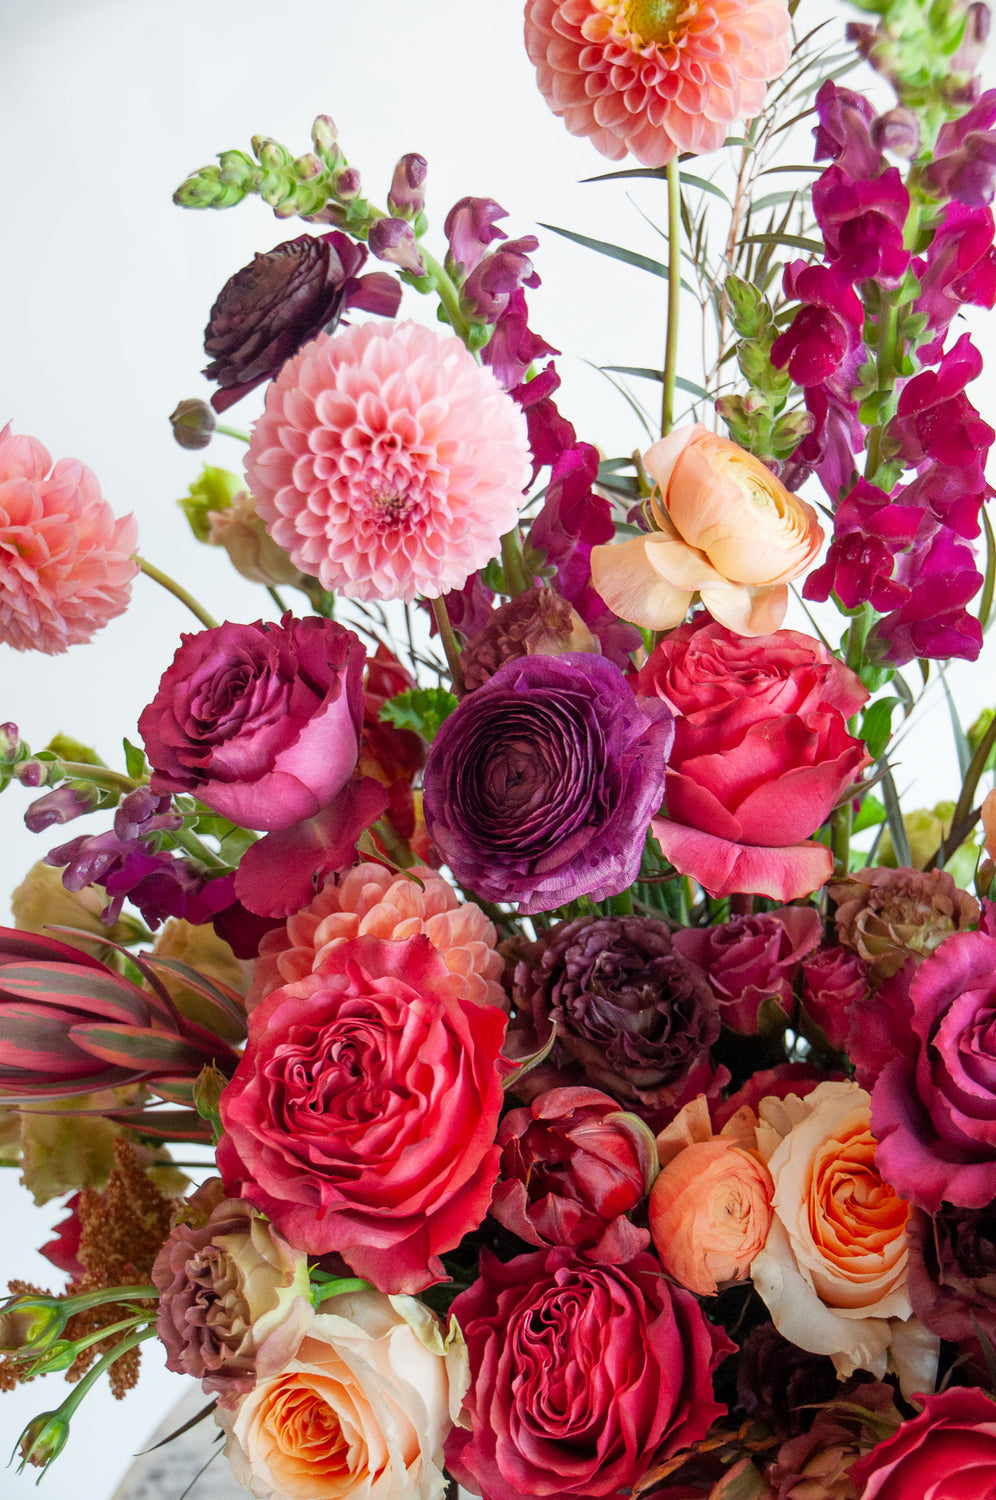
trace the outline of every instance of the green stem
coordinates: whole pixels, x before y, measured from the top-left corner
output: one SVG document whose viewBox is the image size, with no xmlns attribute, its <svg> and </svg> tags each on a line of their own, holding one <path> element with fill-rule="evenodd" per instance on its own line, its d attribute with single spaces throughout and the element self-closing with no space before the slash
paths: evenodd
<svg viewBox="0 0 996 1500">
<path fill-rule="evenodd" d="M 449 617 L 445 602 L 441 596 L 430 601 L 433 615 L 437 625 L 450 673 L 454 693 L 459 697 L 465 692 L 465 687 L 458 644 Z"/>
<path fill-rule="evenodd" d="M 680 249 L 681 223 L 680 170 L 676 155 L 667 166 L 669 258 L 668 267 L 667 328 L 666 333 L 661 420 L 661 437 L 666 436 L 673 427 L 675 388 L 677 368 L 680 295 Z"/>
<path fill-rule="evenodd" d="M 520 594 L 528 588 L 529 582 L 526 577 L 518 529 L 514 528 L 501 537 L 501 552 L 504 577 L 507 591 L 513 596 Z"/>
<path fill-rule="evenodd" d="M 274 603 L 280 611 L 282 615 L 286 613 L 287 607 L 276 588 L 272 586 L 267 586 L 267 591 Z"/>
<path fill-rule="evenodd" d="M 217 622 L 196 600 L 192 595 L 168 575 L 143 558 L 136 554 L 135 559 L 143 573 L 170 593 L 189 608 L 199 621 L 207 628 L 216 628 Z"/>
<path fill-rule="evenodd" d="M 220 424 L 217 424 L 214 430 L 215 433 L 231 437 L 247 444 L 251 441 L 248 433 L 239 429 Z"/>
<path fill-rule="evenodd" d="M 127 793 L 148 784 L 148 778 L 138 779 L 102 766 L 70 761 L 60 761 L 59 765 L 64 776 L 69 779 L 88 782 L 94 785 Z"/>
<path fill-rule="evenodd" d="M 209 869 L 227 872 L 230 867 L 204 844 L 191 829 L 184 827 L 170 834 L 172 841 Z"/>
<path fill-rule="evenodd" d="M 849 872 L 850 850 L 850 842 L 852 826 L 852 809 L 849 801 L 835 810 L 831 817 L 831 849 L 833 854 L 835 874 L 846 878 Z"/>
<path fill-rule="evenodd" d="M 120 1342 L 99 1360 L 81 1379 L 70 1394 L 57 1410 L 66 1419 L 71 1418 L 87 1393 L 116 1360 L 142 1342 L 156 1336 L 157 1328 L 153 1325 L 138 1331 Z"/>
<path fill-rule="evenodd" d="M 454 332 L 467 344 L 469 334 L 469 323 L 461 311 L 459 289 L 443 266 L 420 245 L 419 250 L 426 268 L 427 275 L 431 278 Z M 478 351 L 471 350 L 476 356 Z"/>
</svg>

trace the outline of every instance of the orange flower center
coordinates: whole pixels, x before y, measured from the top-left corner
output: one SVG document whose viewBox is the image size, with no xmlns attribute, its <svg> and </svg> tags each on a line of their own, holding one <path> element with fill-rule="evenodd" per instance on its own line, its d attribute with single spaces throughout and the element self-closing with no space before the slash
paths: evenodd
<svg viewBox="0 0 996 1500">
<path fill-rule="evenodd" d="M 665 44 L 670 40 L 685 6 L 684 0 L 628 0 L 624 12 L 627 25 L 633 37 L 640 45 Z"/>
</svg>

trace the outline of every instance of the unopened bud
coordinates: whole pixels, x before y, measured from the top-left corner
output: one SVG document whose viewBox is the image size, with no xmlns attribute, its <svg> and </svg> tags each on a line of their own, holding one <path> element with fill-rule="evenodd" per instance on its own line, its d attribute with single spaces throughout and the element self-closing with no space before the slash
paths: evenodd
<svg viewBox="0 0 996 1500">
<path fill-rule="evenodd" d="M 874 146 L 881 151 L 888 151 L 910 161 L 917 156 L 920 148 L 920 129 L 918 117 L 913 110 L 904 106 L 898 106 L 875 118 L 870 129 L 870 137 Z"/>
<path fill-rule="evenodd" d="M 979 67 L 985 52 L 991 29 L 991 16 L 987 5 L 978 0 L 968 6 L 962 40 L 950 63 L 952 74 L 974 74 Z"/>
<path fill-rule="evenodd" d="M 401 158 L 395 168 L 388 196 L 388 207 L 391 214 L 399 218 L 412 219 L 424 208 L 425 200 L 424 186 L 427 175 L 428 164 L 424 157 L 416 153 L 409 153 Z"/>
<path fill-rule="evenodd" d="M 270 537 L 250 495 L 244 490 L 222 511 L 209 511 L 206 518 L 209 526 L 208 543 L 224 548 L 237 572 L 245 578 L 268 586 L 299 585 L 303 576 L 284 550 Z"/>
<path fill-rule="evenodd" d="M 216 425 L 216 417 L 209 404 L 197 398 L 188 398 L 180 402 L 170 416 L 174 438 L 181 447 L 192 450 L 202 449 L 209 444 Z"/>
<path fill-rule="evenodd" d="M 354 168 L 348 167 L 339 172 L 335 180 L 335 197 L 342 202 L 352 202 L 360 195 L 361 187 L 361 177 L 359 171 Z"/>
<path fill-rule="evenodd" d="M 219 176 L 221 181 L 227 184 L 239 187 L 247 191 L 250 190 L 258 174 L 256 164 L 243 152 L 236 150 L 228 150 L 219 154 Z"/>
<path fill-rule="evenodd" d="M 294 174 L 303 182 L 312 182 L 321 176 L 325 170 L 323 164 L 314 153 L 306 153 L 295 160 L 293 164 Z"/>
<path fill-rule="evenodd" d="M 743 337 L 756 338 L 771 321 L 771 313 L 763 294 L 750 283 L 741 278 L 730 275 L 725 280 L 724 289 L 730 308 L 731 320 L 737 332 Z"/>
<path fill-rule="evenodd" d="M 18 781 L 27 788 L 34 789 L 48 784 L 51 778 L 52 764 L 31 758 L 18 765 L 14 773 Z"/>
<path fill-rule="evenodd" d="M 18 1294 L 8 1299 L 0 1308 L 0 1350 L 11 1353 L 40 1353 L 51 1346 L 62 1332 L 69 1314 L 56 1298 L 27 1294 Z"/>
<path fill-rule="evenodd" d="M 24 823 L 30 832 L 39 833 L 52 826 L 64 824 L 93 810 L 99 800 L 99 793 L 96 788 L 64 784 L 32 802 L 24 814 Z"/>
<path fill-rule="evenodd" d="M 13 763 L 20 746 L 20 739 L 18 726 L 12 722 L 8 721 L 0 725 L 0 761 L 9 764 Z"/>
<path fill-rule="evenodd" d="M 252 136 L 251 144 L 254 153 L 262 167 L 268 171 L 278 171 L 284 168 L 291 162 L 289 151 L 274 139 L 260 135 Z"/>
<path fill-rule="evenodd" d="M 230 506 L 237 495 L 244 490 L 244 484 L 237 475 L 217 467 L 205 466 L 197 480 L 191 485 L 187 495 L 177 502 L 184 513 L 195 537 L 199 542 L 208 543 L 210 536 L 210 523 L 207 512 L 220 512 Z"/>
<path fill-rule="evenodd" d="M 44 1469 L 62 1450 L 69 1436 L 69 1420 L 59 1410 L 38 1414 L 24 1429 L 15 1447 L 15 1452 L 22 1459 L 17 1472 L 22 1473 L 27 1463 Z"/>
<path fill-rule="evenodd" d="M 312 139 L 317 153 L 329 152 L 338 144 L 338 130 L 333 118 L 325 113 L 316 117 L 312 127 Z"/>
<path fill-rule="evenodd" d="M 385 218 L 376 221 L 370 228 L 368 239 L 369 249 L 374 256 L 387 262 L 397 265 L 414 276 L 420 277 L 425 275 L 425 266 L 418 249 L 414 232 L 411 226 L 403 220 L 395 218 Z"/>
</svg>

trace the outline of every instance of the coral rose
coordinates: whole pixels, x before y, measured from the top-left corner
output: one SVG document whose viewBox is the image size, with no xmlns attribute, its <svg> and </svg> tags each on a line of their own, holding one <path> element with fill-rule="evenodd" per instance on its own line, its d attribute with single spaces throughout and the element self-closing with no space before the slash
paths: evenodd
<svg viewBox="0 0 996 1500">
<path fill-rule="evenodd" d="M 722 1330 L 709 1325 L 691 1294 L 669 1286 L 653 1256 L 640 1253 L 624 1265 L 588 1264 L 566 1249 L 552 1249 L 502 1263 L 484 1249 L 479 1279 L 452 1304 L 467 1341 L 472 1380 L 463 1411 L 469 1430 L 454 1429 L 446 1446 L 447 1470 L 461 1485 L 492 1500 L 576 1496 L 588 1500 L 629 1494 L 652 1464 L 699 1440 L 724 1410 L 713 1397 L 712 1370 L 732 1347 Z"/>
<path fill-rule="evenodd" d="M 594 547 L 591 557 L 592 579 L 599 596 L 620 616 L 648 629 L 667 630 L 682 623 L 697 594 L 716 621 L 745 636 L 767 635 L 779 628 L 787 611 L 787 583 L 805 571 L 818 554 L 824 536 L 813 508 L 788 491 L 759 460 L 732 442 L 715 435 L 698 423 L 674 431 L 647 450 L 643 462 L 657 486 L 648 505 L 655 529 L 622 543 Z"/>
<path fill-rule="evenodd" d="M 442 1446 L 458 1415 L 468 1381 L 466 1348 L 458 1327 L 452 1320 L 445 1336 L 434 1315 L 414 1298 L 353 1291 L 323 1301 L 310 1332 L 282 1371 L 260 1382 L 233 1414 L 219 1410 L 218 1419 L 228 1436 L 225 1451 L 238 1481 L 263 1500 L 442 1500 L 447 1484 L 442 1468 Z"/>
<path fill-rule="evenodd" d="M 870 1096 L 851 1082 L 825 1082 L 801 1100 L 795 1096 L 761 1100 L 758 1146 L 774 1181 L 774 1217 L 766 1245 L 753 1263 L 751 1275 L 777 1329 L 798 1347 L 830 1355 L 842 1379 L 863 1368 L 879 1378 L 885 1375 L 889 1349 L 906 1393 L 932 1386 L 938 1342 L 914 1320 L 906 1284 L 908 1207 L 875 1168 L 876 1143 L 870 1129 Z"/>
<path fill-rule="evenodd" d="M 771 1224 L 773 1182 L 755 1147 L 756 1118 L 748 1111 L 741 1111 L 714 1137 L 705 1099 L 702 1095 L 687 1105 L 657 1139 L 661 1171 L 650 1194 L 649 1211 L 650 1234 L 665 1270 L 687 1289 L 701 1296 L 715 1296 L 720 1284 L 746 1280 L 753 1260 L 763 1247 Z"/>
<path fill-rule="evenodd" d="M 286 1239 L 314 1256 L 339 1251 L 354 1271 L 387 1292 L 416 1292 L 446 1275 L 439 1257 L 480 1224 L 487 1210 L 499 1166 L 496 1136 L 507 1064 L 499 1055 L 507 1021 L 502 1010 L 457 998 L 447 965 L 425 936 L 401 943 L 362 936 L 334 947 L 318 972 L 273 992 L 251 1013 L 246 1051 L 219 1103 L 224 1134 L 217 1148 L 218 1166 L 228 1191 L 266 1213 Z"/>
<path fill-rule="evenodd" d="M 318 577 L 323 587 L 360 600 L 435 597 L 462 586 L 468 577 L 498 554 L 501 536 L 515 525 L 531 470 L 525 416 L 487 368 L 480 366 L 460 341 L 412 323 L 367 323 L 330 337 L 322 334 L 286 363 L 268 389 L 265 414 L 254 425 L 246 465 L 247 481 L 270 533 L 301 571 Z"/>
<path fill-rule="evenodd" d="M 730 122 L 760 114 L 767 82 L 779 76 L 790 59 L 789 12 L 784 0 L 733 0 L 725 5 L 712 0 L 660 4 L 650 0 L 526 0 L 524 38 L 542 96 L 572 134 L 590 138 L 597 151 L 616 161 L 629 151 L 645 166 L 660 167 L 682 152 L 705 154 L 722 146 Z"/>
<path fill-rule="evenodd" d="M 913 1496 L 941 1500 L 989 1500 L 996 1495 L 996 1403 L 978 1388 L 953 1386 L 939 1393 L 925 1397 L 923 1410 L 854 1464 L 850 1475 L 860 1489 L 861 1500 L 910 1500 Z"/>
<path fill-rule="evenodd" d="M 9 424 L 0 431 L 0 640 L 20 651 L 35 650 L 54 655 L 87 640 L 128 607 L 131 581 L 139 570 L 134 558 L 138 530 L 132 515 L 117 519 L 101 494 L 99 482 L 90 469 L 75 459 L 62 459 L 53 467 L 49 452 L 33 437 L 13 435 Z"/>
</svg>

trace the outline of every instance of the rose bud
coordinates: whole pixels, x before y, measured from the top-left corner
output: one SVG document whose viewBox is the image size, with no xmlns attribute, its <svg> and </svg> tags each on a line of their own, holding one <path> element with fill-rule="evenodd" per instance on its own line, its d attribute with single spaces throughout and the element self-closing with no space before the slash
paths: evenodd
<svg viewBox="0 0 996 1500">
<path fill-rule="evenodd" d="M 250 495 L 243 489 L 228 507 L 220 511 L 208 511 L 209 544 L 224 547 L 237 572 L 248 580 L 271 586 L 290 585 L 299 586 L 303 581 L 303 576 L 284 551 L 269 535 Z"/>
</svg>

